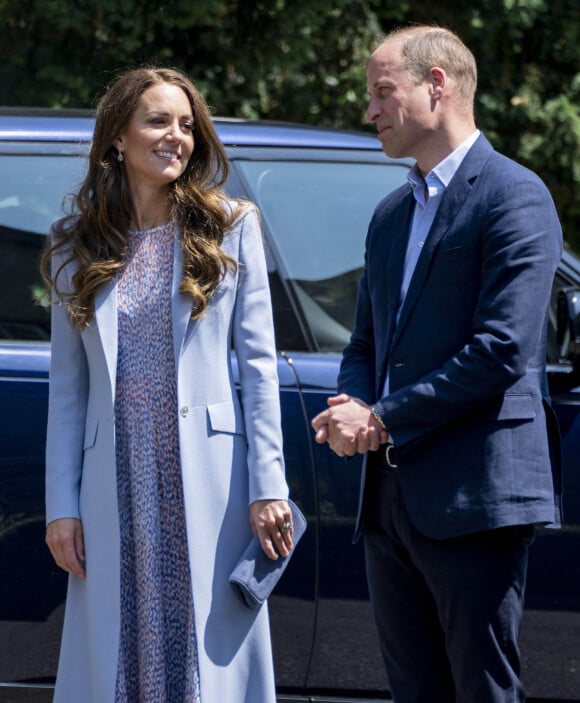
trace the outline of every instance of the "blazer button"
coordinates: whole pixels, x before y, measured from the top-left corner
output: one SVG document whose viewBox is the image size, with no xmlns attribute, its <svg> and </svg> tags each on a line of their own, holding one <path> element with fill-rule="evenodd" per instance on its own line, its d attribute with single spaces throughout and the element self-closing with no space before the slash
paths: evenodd
<svg viewBox="0 0 580 703">
<path fill-rule="evenodd" d="M 180 409 L 180 414 L 182 417 L 186 417 L 187 416 L 189 412 L 189 408 L 187 405 L 183 405 Z"/>
</svg>

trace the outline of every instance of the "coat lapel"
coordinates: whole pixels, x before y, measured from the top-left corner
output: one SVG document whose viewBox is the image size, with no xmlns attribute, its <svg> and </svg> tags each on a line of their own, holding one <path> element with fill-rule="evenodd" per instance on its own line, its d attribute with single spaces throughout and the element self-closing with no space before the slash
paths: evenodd
<svg viewBox="0 0 580 703">
<path fill-rule="evenodd" d="M 179 237 L 175 237 L 174 246 L 174 258 L 172 292 L 172 302 L 173 341 L 175 360 L 175 369 L 179 370 L 179 362 L 184 339 L 187 331 L 188 325 L 191 319 L 193 303 L 191 297 L 180 292 L 180 288 L 183 272 L 183 254 Z"/>
<path fill-rule="evenodd" d="M 101 287 L 95 297 L 95 316 L 98 333 L 100 337 L 113 394 L 115 390 L 118 347 L 117 286 L 116 281 L 110 281 Z M 173 339 L 176 369 L 179 365 L 180 354 L 192 311 L 192 302 L 190 297 L 179 292 L 182 275 L 183 256 L 179 240 L 176 236 L 174 246 L 174 261 L 172 287 L 172 297 Z"/>
<path fill-rule="evenodd" d="M 118 344 L 117 292 L 117 284 L 115 279 L 106 283 L 98 290 L 95 296 L 95 316 L 98 332 L 100 337 L 113 394 L 115 393 L 115 386 Z"/>
</svg>

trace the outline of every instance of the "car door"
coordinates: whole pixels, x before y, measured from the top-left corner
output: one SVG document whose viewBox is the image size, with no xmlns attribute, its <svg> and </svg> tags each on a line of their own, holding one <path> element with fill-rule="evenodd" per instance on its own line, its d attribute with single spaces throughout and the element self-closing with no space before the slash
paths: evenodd
<svg viewBox="0 0 580 703">
<path fill-rule="evenodd" d="M 30 700 L 29 685 L 35 686 L 35 701 L 49 701 L 58 657 L 67 575 L 55 565 L 44 543 L 44 455 L 50 349 L 50 314 L 38 268 L 39 259 L 51 222 L 59 213 L 63 195 L 73 188 L 82 167 L 78 144 L 4 143 L 0 145 L 0 571 L 0 692 L 11 701 Z"/>
<path fill-rule="evenodd" d="M 568 701 L 580 699 L 580 557 L 580 385 L 580 374 L 562 358 L 557 341 L 557 298 L 560 290 L 569 288 L 580 289 L 580 262 L 569 251 L 565 251 L 556 274 L 552 291 L 550 322 L 548 332 L 548 376 L 553 406 L 557 416 L 562 439 L 561 446 L 564 521 L 560 529 L 538 528 L 530 554 L 526 596 L 526 606 L 520 640 L 522 656 L 522 675 L 529 697 Z"/>
</svg>

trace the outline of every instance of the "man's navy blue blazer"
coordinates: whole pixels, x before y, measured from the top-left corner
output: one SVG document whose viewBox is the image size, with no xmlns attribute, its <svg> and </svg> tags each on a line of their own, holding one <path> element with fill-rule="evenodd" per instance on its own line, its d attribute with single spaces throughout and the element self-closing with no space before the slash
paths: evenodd
<svg viewBox="0 0 580 703">
<path fill-rule="evenodd" d="M 350 343 L 344 351 L 338 390 L 376 404 L 395 443 L 399 478 L 407 510 L 415 526 L 428 537 L 442 539 L 510 525 L 560 522 L 561 476 L 559 437 L 556 419 L 549 403 L 545 365 L 546 357 L 545 339 L 551 288 L 562 247 L 561 229 L 552 199 L 545 185 L 535 174 L 495 151 L 481 134 L 451 180 L 424 245 L 396 325 L 404 261 L 414 201 L 410 185 L 405 184 L 378 204 L 371 221 L 366 242 L 365 265 L 359 286 L 355 325 Z M 378 454 L 370 452 L 364 461 L 361 494 L 362 505 L 367 470 Z M 388 368 L 390 394 L 381 398 Z"/>
</svg>

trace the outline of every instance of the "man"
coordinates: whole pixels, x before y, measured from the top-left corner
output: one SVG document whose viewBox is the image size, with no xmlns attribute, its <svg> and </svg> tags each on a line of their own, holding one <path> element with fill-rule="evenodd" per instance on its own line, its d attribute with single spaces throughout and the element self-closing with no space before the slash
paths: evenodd
<svg viewBox="0 0 580 703">
<path fill-rule="evenodd" d="M 475 125 L 473 111 L 477 67 L 471 53 L 454 33 L 437 27 L 421 26 L 392 32 L 373 54 L 368 65 L 369 119 L 374 122 L 385 154 L 416 159 L 407 184 L 385 198 L 377 207 L 369 227 L 354 330 L 341 365 L 338 396 L 329 400 L 330 407 L 312 420 L 318 442 L 327 441 L 340 457 L 365 452 L 357 533 L 363 532 L 369 589 L 392 693 L 396 703 L 504 703 L 524 700 L 517 642 L 522 613 L 528 550 L 536 524 L 559 523 L 558 430 L 547 398 L 545 337 L 551 286 L 561 251 L 561 231 L 552 200 L 537 176 L 494 151 Z"/>
</svg>

